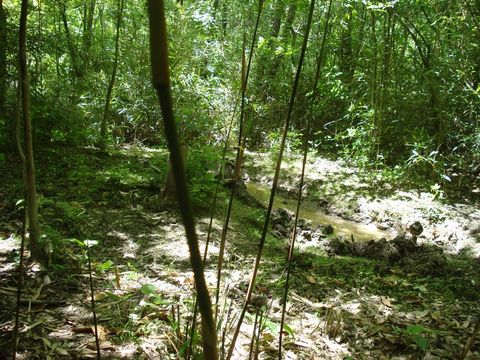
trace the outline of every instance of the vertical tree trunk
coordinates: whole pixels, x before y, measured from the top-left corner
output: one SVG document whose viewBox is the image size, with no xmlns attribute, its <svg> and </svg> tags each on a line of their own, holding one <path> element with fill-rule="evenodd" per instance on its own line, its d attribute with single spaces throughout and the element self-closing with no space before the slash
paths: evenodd
<svg viewBox="0 0 480 360">
<path fill-rule="evenodd" d="M 119 43 L 121 23 L 123 15 L 124 4 L 124 0 L 118 0 L 118 9 L 116 25 L 115 49 L 114 60 L 111 79 L 110 80 L 107 91 L 101 128 L 100 149 L 104 150 L 106 146 L 107 124 L 108 119 L 110 110 L 110 105 L 113 89 L 115 82 L 118 65 L 119 55 Z"/>
<path fill-rule="evenodd" d="M 353 45 L 353 39 L 352 35 L 353 29 L 353 4 L 348 4 L 347 8 L 343 16 L 345 20 L 343 21 L 345 24 L 342 29 L 341 36 L 340 34 L 339 59 L 340 60 L 339 67 L 342 74 L 341 76 L 342 82 L 350 95 L 351 91 L 354 73 L 353 68 L 353 60 L 354 56 Z"/>
<path fill-rule="evenodd" d="M 372 11 L 371 16 L 371 31 L 373 52 L 372 59 L 371 92 L 371 105 L 373 109 L 372 130 L 372 134 L 373 140 L 372 144 L 374 144 L 377 150 L 379 142 L 378 113 L 378 56 L 376 28 L 376 16 L 375 11 Z"/>
<path fill-rule="evenodd" d="M 289 37 L 289 33 L 291 33 L 291 40 L 292 48 L 295 40 L 295 33 L 293 30 L 293 24 L 297 11 L 297 5 L 295 1 L 288 6 L 287 15 L 285 21 L 284 21 L 280 31 L 280 38 L 284 40 L 286 44 L 287 43 L 286 39 Z M 281 63 L 281 57 L 276 57 L 274 62 L 271 67 L 269 73 L 270 78 L 273 79 L 279 68 Z M 295 56 L 290 56 L 293 66 L 294 62 Z"/>
<path fill-rule="evenodd" d="M 89 4 L 85 3 L 83 25 L 83 32 L 81 44 L 78 49 L 74 37 L 71 32 L 68 22 L 66 4 L 61 2 L 60 8 L 68 49 L 72 64 L 75 76 L 75 78 L 80 79 L 85 76 L 88 67 L 93 38 L 93 29 L 94 15 L 96 3 L 96 0 L 90 0 Z"/>
<path fill-rule="evenodd" d="M 67 18 L 66 7 L 65 3 L 60 4 L 60 10 L 64 28 L 66 39 L 68 49 L 70 57 L 72 63 L 72 67 L 76 78 L 80 78 L 84 76 L 83 72 L 80 59 L 79 60 L 77 49 L 69 27 Z"/>
<path fill-rule="evenodd" d="M 35 176 L 34 158 L 33 151 L 30 112 L 30 104 L 29 83 L 26 54 L 26 33 L 28 5 L 28 0 L 22 0 L 19 33 L 19 63 L 22 98 L 25 151 L 26 179 L 26 185 L 29 227 L 31 255 L 33 259 L 43 264 L 47 264 L 47 257 L 45 252 L 40 243 L 40 229 L 38 221 Z"/>
<path fill-rule="evenodd" d="M 35 66 L 36 70 L 34 86 L 34 93 L 39 93 L 41 96 L 43 93 L 43 81 L 42 46 L 42 4 L 41 0 L 38 0 L 37 5 L 38 18 L 37 29 L 37 41 L 35 55 Z"/>
<path fill-rule="evenodd" d="M 7 83 L 6 78 L 7 73 L 6 70 L 6 61 L 7 39 L 7 24 L 5 11 L 3 7 L 3 2 L 4 1 L 0 0 L 0 117 L 5 117 L 5 104 Z"/>
<path fill-rule="evenodd" d="M 392 12 L 388 11 L 385 15 L 383 33 L 383 46 L 382 69 L 380 76 L 380 87 L 378 93 L 379 94 L 376 107 L 378 112 L 377 119 L 377 126 L 376 160 L 379 160 L 384 127 L 384 119 L 385 99 L 389 97 L 386 94 L 388 87 L 388 81 L 390 69 L 391 40 L 392 26 Z"/>
<path fill-rule="evenodd" d="M 81 55 L 82 59 L 82 72 L 85 74 L 88 68 L 89 63 L 93 37 L 93 27 L 95 8 L 96 4 L 96 0 L 90 0 L 86 9 L 86 15 L 84 19 L 84 31 L 83 36 L 82 51 Z M 87 3 L 84 5 L 87 6 Z"/>
</svg>

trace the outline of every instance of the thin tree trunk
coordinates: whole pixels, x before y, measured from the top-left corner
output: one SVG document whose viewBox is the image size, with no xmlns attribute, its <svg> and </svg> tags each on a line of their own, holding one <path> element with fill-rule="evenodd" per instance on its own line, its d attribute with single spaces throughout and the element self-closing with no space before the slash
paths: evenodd
<svg viewBox="0 0 480 360">
<path fill-rule="evenodd" d="M 372 37 L 373 57 L 372 68 L 371 91 L 371 102 L 373 109 L 373 118 L 372 120 L 373 124 L 372 133 L 373 139 L 373 143 L 375 146 L 375 154 L 379 144 L 378 111 L 378 55 L 376 29 L 376 20 L 375 11 L 372 11 L 371 16 L 371 33 Z"/>
<path fill-rule="evenodd" d="M 294 35 L 293 31 L 292 31 L 293 27 L 293 22 L 295 18 L 297 7 L 297 3 L 291 3 L 288 8 L 286 19 L 282 26 L 281 31 L 280 37 L 284 40 L 288 38 L 289 32 L 292 32 L 292 39 L 293 39 Z M 277 73 L 281 63 L 282 57 L 278 56 L 274 58 L 273 63 L 270 68 L 268 72 L 268 79 L 274 79 Z"/>
<path fill-rule="evenodd" d="M 91 0 L 88 4 L 88 8 L 86 8 L 86 16 L 84 20 L 84 28 L 82 48 L 82 73 L 85 74 L 88 68 L 90 57 L 90 51 L 92 46 L 93 36 L 93 27 L 95 8 L 96 4 L 96 0 Z M 84 5 L 87 6 L 87 4 Z"/>
<path fill-rule="evenodd" d="M 382 141 L 384 124 L 384 114 L 386 94 L 388 87 L 388 79 L 390 67 L 391 42 L 392 22 L 392 14 L 390 10 L 385 14 L 383 34 L 384 32 L 383 51 L 382 66 L 382 70 L 380 78 L 380 86 L 379 93 L 377 111 L 378 109 L 377 122 L 377 139 L 376 160 L 378 161 L 380 158 L 381 145 Z"/>
<path fill-rule="evenodd" d="M 15 118 L 15 142 L 18 154 L 21 160 L 24 167 L 25 169 L 25 156 L 22 146 L 21 141 L 21 89 L 20 82 L 18 82 L 16 88 L 16 95 Z M 24 179 L 26 175 L 24 174 Z M 25 173 L 24 169 L 23 173 Z"/>
<path fill-rule="evenodd" d="M 286 312 L 289 290 L 289 286 L 291 271 L 293 260 L 293 255 L 297 233 L 297 228 L 302 197 L 303 187 L 305 176 L 305 172 L 308 154 L 311 129 L 311 125 L 313 120 L 313 107 L 316 100 L 318 82 L 319 82 L 325 51 L 325 47 L 330 18 L 332 4 L 332 0 L 329 0 L 329 2 L 323 35 L 321 39 L 320 52 L 317 59 L 317 67 L 313 85 L 312 96 L 309 103 L 309 109 L 308 114 L 310 115 L 307 122 L 305 134 L 302 167 L 297 200 L 297 204 L 295 213 L 293 231 L 290 246 L 288 253 L 288 262 L 286 274 L 281 319 L 279 335 L 278 356 L 279 360 L 282 360 L 282 350 L 283 332 L 285 321 Z"/>
<path fill-rule="evenodd" d="M 293 86 L 283 130 L 275 170 L 270 196 L 262 232 L 255 261 L 253 267 L 246 295 L 232 339 L 226 358 L 228 360 L 232 358 L 233 353 L 240 330 L 242 324 L 253 293 L 256 280 L 268 230 L 269 223 L 279 179 L 281 166 L 289 127 L 292 115 L 294 103 L 298 88 L 302 68 L 308 41 L 312 20 L 315 0 L 311 0 L 309 14 L 304 34 L 303 42 L 296 72 Z"/>
<path fill-rule="evenodd" d="M 177 188 L 175 178 L 173 171 L 172 163 L 172 159 L 173 158 L 169 157 L 168 166 L 168 170 L 165 184 L 161 194 L 161 200 L 163 205 L 170 205 L 176 202 L 176 198 Z M 181 139 L 180 142 L 181 155 L 184 164 L 186 164 L 187 154 L 187 148 L 184 142 Z M 183 169 L 186 171 L 186 168 Z"/>
<path fill-rule="evenodd" d="M 111 79 L 110 80 L 107 91 L 102 122 L 101 127 L 101 131 L 100 148 L 104 151 L 106 146 L 107 126 L 110 110 L 110 104 L 112 96 L 113 88 L 115 83 L 119 57 L 119 43 L 121 23 L 123 15 L 124 4 L 124 0 L 118 0 L 118 9 L 116 26 L 115 49 L 114 60 Z"/>
<path fill-rule="evenodd" d="M 28 0 L 22 0 L 21 7 L 20 25 L 19 32 L 19 63 L 22 98 L 25 150 L 26 180 L 27 204 L 28 208 L 29 228 L 31 255 L 33 259 L 43 264 L 47 264 L 47 257 L 45 252 L 40 243 L 40 236 L 41 234 L 38 220 L 35 177 L 34 157 L 33 150 L 30 111 L 30 95 L 28 74 L 26 52 L 26 40 Z"/>
<path fill-rule="evenodd" d="M 74 73 L 76 78 L 80 78 L 84 76 L 81 64 L 78 54 L 77 49 L 72 36 L 70 30 L 68 23 L 66 11 L 66 6 L 64 2 L 60 6 L 60 10 L 64 28 L 67 44 L 68 49 L 71 60 Z"/>
<path fill-rule="evenodd" d="M 0 117 L 3 117 L 5 114 L 5 106 L 7 83 L 7 78 L 6 80 L 7 72 L 6 54 L 7 50 L 7 27 L 6 14 L 3 6 L 3 2 L 4 1 L 0 0 Z"/>
<path fill-rule="evenodd" d="M 202 332 L 204 356 L 206 360 L 218 360 L 216 328 L 213 318 L 211 301 L 205 279 L 203 262 L 200 254 L 191 200 L 189 194 L 181 149 L 177 133 L 177 128 L 173 112 L 170 85 L 166 23 L 164 5 L 163 0 L 151 0 L 148 2 L 150 23 L 150 40 L 152 75 L 153 84 L 157 92 L 162 111 L 165 133 L 172 161 L 172 168 L 175 178 L 177 189 L 177 198 L 183 221 L 190 253 L 190 261 L 194 275 L 195 283 L 199 301 L 199 306 L 202 317 Z"/>
</svg>

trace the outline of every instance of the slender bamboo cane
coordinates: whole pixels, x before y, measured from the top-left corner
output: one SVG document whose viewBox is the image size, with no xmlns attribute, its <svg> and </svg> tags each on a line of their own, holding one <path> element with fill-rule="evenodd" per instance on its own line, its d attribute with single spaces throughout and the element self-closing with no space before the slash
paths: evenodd
<svg viewBox="0 0 480 360">
<path fill-rule="evenodd" d="M 282 347 L 283 331 L 285 320 L 286 309 L 288 297 L 289 285 L 293 255 L 297 232 L 297 227 L 300 207 L 302 199 L 302 194 L 304 182 L 305 169 L 308 155 L 310 133 L 311 127 L 311 120 L 309 118 L 305 135 L 302 167 L 295 215 L 292 238 L 288 254 L 288 262 L 286 276 L 285 290 L 283 298 L 282 314 L 279 334 L 278 359 L 282 360 Z M 317 60 L 317 66 L 312 95 L 309 107 L 309 116 L 312 117 L 312 111 L 317 92 L 317 88 L 323 61 L 326 38 L 329 24 L 332 0 L 330 0 L 327 12 L 325 25 L 321 43 L 320 51 Z"/>
<path fill-rule="evenodd" d="M 152 65 L 152 81 L 157 92 L 162 111 L 165 133 L 172 162 L 172 167 L 177 187 L 177 198 L 183 221 L 190 253 L 190 260 L 194 274 L 196 288 L 199 300 L 200 312 L 202 316 L 202 328 L 204 357 L 208 360 L 214 360 L 218 359 L 215 325 L 213 319 L 212 306 L 204 275 L 204 268 L 199 248 L 191 200 L 189 195 L 186 178 L 184 163 L 178 138 L 171 97 L 168 58 L 168 48 L 165 13 L 163 0 L 149 0 L 150 36 L 151 59 Z"/>
<path fill-rule="evenodd" d="M 220 185 L 220 179 L 216 185 L 212 202 L 211 206 L 211 210 L 209 224 L 207 232 L 207 236 L 205 246 L 203 257 L 203 263 L 205 266 L 206 259 L 208 254 L 208 250 L 210 242 L 214 215 L 215 215 L 216 207 Z M 187 348 L 185 359 L 190 359 L 192 353 L 193 341 L 196 325 L 196 319 L 198 311 L 198 297 L 195 297 L 194 308 L 190 330 L 190 336 L 188 350 Z M 236 111 L 238 103 L 237 103 L 234 108 L 231 120 L 229 124 L 224 144 L 221 161 L 220 173 L 223 175 L 223 164 L 225 163 L 225 159 L 229 141 L 234 118 Z M 216 315 L 215 318 L 216 321 Z"/>
<path fill-rule="evenodd" d="M 232 357 L 238 335 L 250 301 L 253 291 L 258 270 L 264 247 L 274 200 L 279 178 L 281 165 L 288 131 L 292 114 L 294 102 L 296 96 L 307 45 L 310 30 L 312 21 L 315 0 L 311 0 L 310 9 L 306 26 L 305 33 L 300 56 L 291 95 L 287 116 L 284 126 L 274 177 L 272 184 L 271 192 L 265 220 L 263 230 L 259 244 L 257 255 L 255 260 L 246 296 L 232 340 L 227 356 L 227 360 L 228 360 Z"/>
<path fill-rule="evenodd" d="M 233 199 L 235 192 L 235 184 L 238 179 L 239 171 L 241 165 L 243 153 L 242 144 L 243 139 L 244 117 L 245 113 L 246 93 L 248 81 L 254 50 L 261 14 L 263 7 L 264 0 L 260 0 L 257 15 L 255 27 L 252 42 L 250 49 L 249 58 L 245 76 L 242 80 L 242 90 L 240 114 L 240 118 L 236 160 L 234 180 L 234 185 L 231 190 L 224 223 L 222 231 L 217 269 L 217 283 L 215 304 L 218 305 L 220 284 L 221 280 L 225 247 L 226 239 L 232 207 Z M 218 311 L 216 307 L 215 318 L 218 315 Z"/>
</svg>

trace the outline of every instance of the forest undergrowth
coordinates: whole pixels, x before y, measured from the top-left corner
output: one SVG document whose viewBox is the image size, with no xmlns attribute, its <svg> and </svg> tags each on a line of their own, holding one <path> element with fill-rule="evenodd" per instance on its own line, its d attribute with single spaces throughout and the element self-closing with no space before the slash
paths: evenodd
<svg viewBox="0 0 480 360">
<path fill-rule="evenodd" d="M 47 271 L 29 263 L 24 274 L 25 283 L 21 303 L 19 351 L 21 359 L 87 359 L 96 357 L 89 286 L 88 251 L 92 262 L 95 300 L 102 359 L 175 359 L 185 353 L 188 332 L 186 328 L 192 313 L 194 285 L 182 223 L 174 208 L 161 205 L 159 195 L 166 177 L 168 155 L 164 150 L 130 147 L 105 153 L 94 149 L 64 148 L 61 152 L 44 150 L 38 154 L 40 211 L 44 242 L 54 250 L 51 270 Z M 342 163 L 320 158 L 311 159 L 306 199 L 335 214 L 358 222 L 373 223 L 399 232 L 411 220 L 421 221 L 426 231 L 417 241 L 440 249 L 443 267 L 437 271 L 423 272 L 405 262 L 390 264 L 380 259 L 335 255 L 308 243 L 295 253 L 285 331 L 284 353 L 286 359 L 457 359 L 472 332 L 479 309 L 480 264 L 475 246 L 480 218 L 474 206 L 436 202 L 435 197 L 394 189 L 382 197 L 372 189 L 380 188 Z M 220 345 L 227 348 L 232 324 L 244 296 L 263 221 L 264 208 L 247 195 L 235 200 L 227 245 L 225 276 L 219 303 Z M 263 312 L 257 346 L 259 360 L 276 358 L 287 252 L 286 239 L 273 231 L 268 235 L 254 298 L 234 353 L 234 359 L 246 359 L 253 344 L 250 340 L 257 312 Z M 13 324 L 22 215 L 22 190 L 17 180 L 23 175 L 13 159 L 6 159 L 0 166 L 6 181 L 0 185 L 0 349 L 8 350 Z M 192 188 L 202 252 L 209 220 L 210 193 L 215 182 L 215 168 L 206 153 L 191 151 L 189 165 L 190 184 Z M 223 209 L 220 205 L 215 214 L 212 241 L 206 263 L 206 280 L 212 292 L 216 283 L 215 267 L 223 219 Z M 269 156 L 246 154 L 246 176 L 251 181 L 269 183 Z M 285 164 L 280 193 L 293 197 L 298 164 L 294 155 Z M 480 346 L 474 343 L 469 359 L 480 359 Z M 195 334 L 195 358 L 201 359 L 199 338 Z M 334 231 L 326 240 L 336 239 Z"/>
</svg>

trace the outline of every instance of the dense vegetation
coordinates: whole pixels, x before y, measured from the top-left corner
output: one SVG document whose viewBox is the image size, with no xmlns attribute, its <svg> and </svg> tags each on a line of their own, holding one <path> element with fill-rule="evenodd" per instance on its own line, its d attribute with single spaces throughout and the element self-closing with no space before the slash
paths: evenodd
<svg viewBox="0 0 480 360">
<path fill-rule="evenodd" d="M 291 137 L 299 140 L 308 120 L 313 122 L 312 144 L 318 149 L 351 158 L 366 166 L 398 166 L 409 172 L 441 182 L 449 179 L 459 185 L 470 185 L 479 172 L 479 143 L 480 23 L 480 4 L 477 0 L 453 1 L 349 1 L 333 2 L 321 1 L 315 9 L 314 21 L 291 128 Z M 164 141 L 157 103 L 149 82 L 150 75 L 146 10 L 143 2 L 91 1 L 35 2 L 30 5 L 28 40 L 34 131 L 37 146 L 60 142 L 77 145 L 109 144 L 117 145 L 127 142 L 161 145 Z M 253 1 L 213 1 L 177 2 L 169 1 L 167 14 L 170 25 L 170 51 L 176 116 L 187 144 L 218 144 L 224 134 L 238 99 L 242 45 L 245 37 L 249 47 L 257 6 Z M 266 1 L 262 15 L 247 94 L 246 124 L 248 148 L 260 148 L 278 137 L 277 130 L 283 123 L 307 13 L 307 1 L 275 1 Z M 7 1 L 2 6 L 0 65 L 2 81 L 0 85 L 1 142 L 13 150 L 17 73 L 18 1 Z M 312 108 L 307 107 L 320 55 L 322 63 L 316 98 Z M 320 47 L 325 34 L 325 46 Z"/>
<path fill-rule="evenodd" d="M 285 270 L 286 262 L 280 239 L 290 237 L 288 216 L 269 229 L 270 208 L 254 197 L 241 186 L 242 177 L 258 183 L 273 182 L 271 206 L 279 180 L 281 194 L 294 198 L 300 181 L 306 199 L 342 217 L 392 230 L 403 217 L 378 213 L 360 218 L 360 199 L 373 202 L 398 190 L 418 190 L 418 201 L 443 203 L 426 209 L 420 221 L 432 239 L 442 238 L 433 227 L 450 219 L 447 211 L 464 209 L 456 203 L 477 204 L 480 187 L 480 0 L 309 1 L 305 0 L 166 0 L 170 81 L 178 135 L 185 158 L 188 185 L 197 217 L 211 217 L 206 237 L 221 249 L 206 264 L 207 283 L 211 284 L 211 269 L 218 256 L 215 305 L 223 295 L 226 306 L 218 320 L 219 350 L 226 353 L 225 334 L 232 331 L 226 299 L 235 297 L 227 287 L 219 289 L 224 256 L 234 258 L 235 249 L 240 249 L 239 268 L 245 273 L 252 269 L 242 263 L 257 251 L 257 266 L 265 243 L 268 269 L 259 273 L 258 288 L 250 284 L 239 326 L 246 312 L 255 333 L 258 319 L 257 352 L 263 330 L 293 336 L 294 330 L 282 322 L 283 333 L 257 306 L 256 315 L 250 315 L 251 291 L 273 286 L 266 296 L 274 301 L 282 296 L 284 280 L 272 285 L 269 278 Z M 157 224 L 182 222 L 168 196 L 180 185 L 170 172 L 176 165 L 175 156 L 168 158 L 165 114 L 153 86 L 148 6 L 142 1 L 108 0 L 64 0 L 54 1 L 0 0 L 0 226 L 0 238 L 21 238 L 22 220 L 28 224 L 31 255 L 57 277 L 73 262 L 75 271 L 96 272 L 105 297 L 118 305 L 118 312 L 106 315 L 109 330 L 119 343 L 155 332 L 175 333 L 173 344 L 155 355 L 200 353 L 200 345 L 190 313 L 197 313 L 196 305 L 173 297 L 161 299 L 148 276 L 148 262 L 160 260 L 148 250 L 155 247 Z M 438 308 L 462 301 L 448 318 L 464 317 L 476 310 L 473 304 L 478 294 L 478 264 L 469 259 L 478 249 L 445 242 L 438 247 L 456 247 L 451 259 L 416 243 L 418 235 L 411 231 L 415 243 L 395 243 L 404 260 L 358 250 L 351 245 L 333 243 L 307 252 L 291 270 L 306 281 L 291 280 L 295 292 L 306 290 L 306 303 L 325 318 L 340 316 L 312 305 L 320 300 L 311 288 L 327 292 L 337 285 L 343 290 L 359 286 L 363 299 L 381 296 L 380 307 L 392 308 L 389 298 L 407 302 L 422 293 L 400 310 L 408 313 L 413 305 L 435 303 Z M 389 324 L 394 338 L 382 354 L 401 354 L 399 347 L 406 346 L 408 354 L 427 354 L 441 334 L 437 309 L 428 309 L 439 330 L 430 330 L 421 316 Z M 126 299 L 137 310 L 174 306 L 170 327 L 165 331 L 165 322 L 150 331 L 128 317 L 134 310 L 119 305 Z M 146 280 L 137 292 L 114 293 L 121 288 L 119 270 L 144 274 Z M 283 152 L 282 131 L 287 120 L 287 170 L 280 181 L 272 163 Z M 94 298 L 93 283 L 69 278 L 55 289 L 66 294 L 77 283 Z M 342 165 L 335 178 L 314 168 L 321 157 Z M 139 242 L 143 252 L 132 261 L 116 247 L 128 241 Z M 329 339 L 350 333 L 343 319 L 325 324 Z M 299 180 L 302 149 L 311 155 L 310 178 Z M 323 238 L 324 234 L 300 222 L 299 234 Z M 93 271 L 89 250 L 93 243 L 90 238 L 107 244 L 93 258 Z M 477 242 L 480 225 L 461 223 Z M 364 351 L 353 346 L 337 355 L 349 357 Z M 18 284 L 12 274 L 2 286 L 9 289 Z M 15 251 L 1 262 L 23 261 Z M 20 214 L 25 186 L 28 213 Z M 233 225 L 233 242 L 224 249 L 228 231 Z M 465 336 L 473 319 L 466 326 L 450 336 Z M 456 356 L 464 342 L 450 343 Z M 26 289 L 38 287 L 30 273 Z M 168 248 L 167 230 L 159 243 Z M 462 215 L 478 220 L 474 209 Z M 354 185 L 343 180 L 356 172 Z M 402 228 L 397 238 L 410 240 Z M 389 250 L 374 242 L 379 253 Z M 253 241 L 247 244 L 237 240 L 242 236 Z M 453 356 L 446 348 L 439 356 Z M 224 222 L 217 231 L 211 223 Z M 253 357 L 255 334 L 249 348 Z M 181 237 L 177 228 L 171 237 Z M 293 245 L 287 259 L 293 260 Z M 181 332 L 180 322 L 189 323 Z M 145 226 L 145 236 L 137 226 Z M 142 296 L 151 301 L 144 306 Z"/>
</svg>

